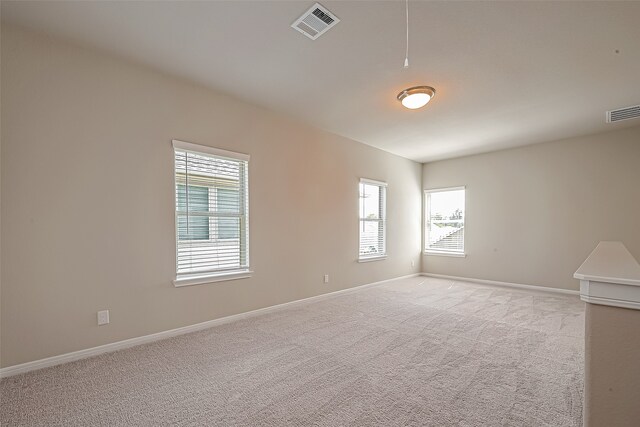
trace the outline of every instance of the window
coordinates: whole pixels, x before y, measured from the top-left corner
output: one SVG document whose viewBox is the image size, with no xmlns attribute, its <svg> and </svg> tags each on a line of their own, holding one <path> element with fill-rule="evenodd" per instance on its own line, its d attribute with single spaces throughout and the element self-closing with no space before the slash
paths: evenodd
<svg viewBox="0 0 640 427">
<path fill-rule="evenodd" d="M 465 208 L 465 187 L 451 188 L 425 191 L 425 252 L 429 253 L 459 256 L 464 256 L 464 230 Z"/>
<path fill-rule="evenodd" d="M 386 255 L 386 183 L 369 180 L 361 178 L 359 186 L 359 214 L 360 218 L 359 227 L 359 260 L 363 261 L 379 259 L 383 259 Z"/>
<path fill-rule="evenodd" d="M 179 141 L 173 141 L 175 155 L 176 227 L 176 286 L 209 282 L 211 278 L 225 279 L 247 277 L 249 272 L 248 242 L 248 164 L 249 156 L 245 155 Z"/>
</svg>

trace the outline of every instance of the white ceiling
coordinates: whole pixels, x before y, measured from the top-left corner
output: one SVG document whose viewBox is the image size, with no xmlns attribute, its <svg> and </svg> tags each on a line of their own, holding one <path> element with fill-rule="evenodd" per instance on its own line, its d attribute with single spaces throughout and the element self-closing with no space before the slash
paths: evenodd
<svg viewBox="0 0 640 427">
<path fill-rule="evenodd" d="M 405 42 L 405 1 L 321 1 L 342 21 L 315 42 L 290 28 L 290 24 L 315 2 L 311 1 L 153 2 L 2 2 L 2 21 L 14 23 L 108 51 L 293 116 L 324 129 L 417 161 L 428 161 L 639 125 L 640 119 L 606 125 L 604 110 L 640 104 L 640 2 L 410 2 L 410 69 L 403 69 Z M 432 85 L 438 92 L 426 109 L 406 111 L 395 98 L 400 89 L 415 85 Z"/>
</svg>

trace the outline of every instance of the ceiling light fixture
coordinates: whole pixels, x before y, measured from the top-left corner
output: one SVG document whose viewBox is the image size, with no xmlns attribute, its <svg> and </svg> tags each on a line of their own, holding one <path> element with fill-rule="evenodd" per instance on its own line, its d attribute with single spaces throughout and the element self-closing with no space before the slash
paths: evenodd
<svg viewBox="0 0 640 427">
<path fill-rule="evenodd" d="M 434 88 L 429 86 L 415 86 L 402 91 L 397 95 L 397 99 L 402 103 L 402 105 L 409 109 L 416 109 L 420 108 L 424 106 L 434 97 L 436 92 Z"/>
<path fill-rule="evenodd" d="M 428 86 L 415 86 L 402 91 L 397 95 L 397 99 L 401 102 L 403 106 L 409 109 L 419 109 L 427 104 L 435 94 L 435 88 Z M 409 9 L 408 0 L 405 0 L 406 34 L 406 47 L 404 64 L 403 65 L 405 69 L 409 67 Z"/>
</svg>

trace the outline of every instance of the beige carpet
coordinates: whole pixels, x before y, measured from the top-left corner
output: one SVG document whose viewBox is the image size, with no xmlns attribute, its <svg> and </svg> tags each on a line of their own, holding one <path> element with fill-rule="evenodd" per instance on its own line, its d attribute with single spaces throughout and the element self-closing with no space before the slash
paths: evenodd
<svg viewBox="0 0 640 427">
<path fill-rule="evenodd" d="M 5 379 L 1 383 L 0 424 L 38 426 L 152 426 L 169 425 L 192 426 L 505 426 L 581 426 L 583 390 L 583 304 L 576 298 L 420 277 L 405 279 L 187 335 Z"/>
</svg>

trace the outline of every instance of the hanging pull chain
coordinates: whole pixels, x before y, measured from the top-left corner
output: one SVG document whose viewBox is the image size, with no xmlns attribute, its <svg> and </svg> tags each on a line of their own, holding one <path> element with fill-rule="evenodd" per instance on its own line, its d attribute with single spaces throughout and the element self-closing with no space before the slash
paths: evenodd
<svg viewBox="0 0 640 427">
<path fill-rule="evenodd" d="M 408 0 L 405 0 L 406 18 L 406 51 L 404 64 L 404 68 L 408 68 L 409 66 L 409 17 Z"/>
</svg>

